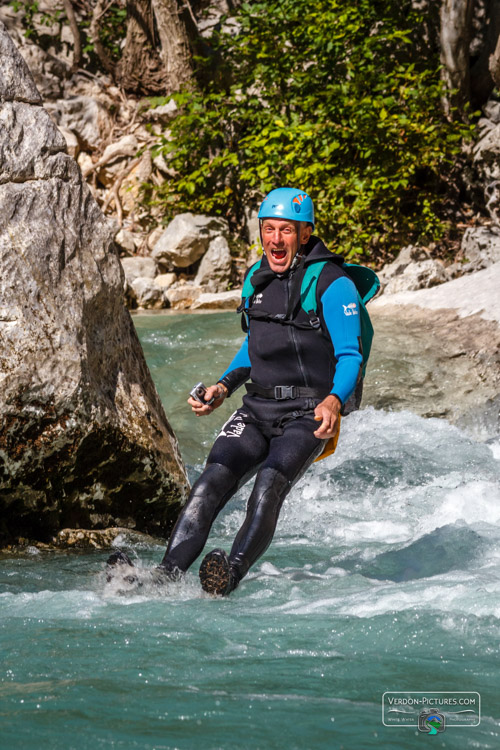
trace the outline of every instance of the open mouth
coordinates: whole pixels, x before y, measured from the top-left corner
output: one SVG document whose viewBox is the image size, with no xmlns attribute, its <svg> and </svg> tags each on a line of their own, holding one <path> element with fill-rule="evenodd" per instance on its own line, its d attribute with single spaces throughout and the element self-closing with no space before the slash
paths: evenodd
<svg viewBox="0 0 500 750">
<path fill-rule="evenodd" d="M 287 254 L 286 250 L 273 249 L 271 252 L 273 258 L 277 260 L 281 260 L 285 259 Z"/>
</svg>

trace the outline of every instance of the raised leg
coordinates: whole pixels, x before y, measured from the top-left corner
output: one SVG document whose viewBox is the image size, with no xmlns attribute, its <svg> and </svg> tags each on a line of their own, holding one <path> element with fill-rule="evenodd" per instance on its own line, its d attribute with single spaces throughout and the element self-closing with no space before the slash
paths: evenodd
<svg viewBox="0 0 500 750">
<path fill-rule="evenodd" d="M 241 485 L 256 471 L 258 466 L 267 454 L 268 442 L 254 425 L 244 423 L 238 410 L 224 426 L 209 455 L 206 467 L 192 489 L 187 502 L 182 510 L 169 540 L 166 552 L 159 567 L 171 577 L 177 573 L 186 571 L 203 549 L 213 523 L 218 514 Z"/>
<path fill-rule="evenodd" d="M 237 584 L 259 557 L 263 555 L 273 538 L 283 501 L 293 486 L 323 449 L 324 441 L 314 437 L 313 433 L 317 426 L 312 417 L 307 416 L 297 419 L 287 425 L 282 435 L 271 439 L 269 455 L 259 469 L 253 489 L 248 501 L 246 518 L 235 539 L 229 557 L 230 568 Z"/>
</svg>

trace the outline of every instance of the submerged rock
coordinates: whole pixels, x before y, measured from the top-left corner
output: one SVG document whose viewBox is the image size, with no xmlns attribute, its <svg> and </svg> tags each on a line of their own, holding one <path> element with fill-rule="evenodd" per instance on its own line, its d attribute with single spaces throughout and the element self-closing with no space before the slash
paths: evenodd
<svg viewBox="0 0 500 750">
<path fill-rule="evenodd" d="M 140 544 L 149 545 L 154 541 L 150 536 L 130 529 L 126 527 L 113 527 L 102 530 L 76 529 L 70 529 L 66 528 L 59 531 L 52 541 L 51 547 L 66 549 L 71 548 L 94 549 L 108 549 L 117 544 L 129 545 L 134 544 Z"/>
<path fill-rule="evenodd" d="M 83 180 L 77 164 L 65 151 L 65 141 L 44 110 L 27 67 L 0 22 L 0 110 L 3 120 L 0 134 L 0 406 L 0 541 L 6 543 L 20 536 L 47 541 L 62 527 L 106 528 L 125 524 L 150 533 L 165 535 L 189 486 L 175 439 L 148 370 L 129 314 L 123 304 L 123 274 L 113 240 L 113 226 L 106 221 Z"/>
</svg>

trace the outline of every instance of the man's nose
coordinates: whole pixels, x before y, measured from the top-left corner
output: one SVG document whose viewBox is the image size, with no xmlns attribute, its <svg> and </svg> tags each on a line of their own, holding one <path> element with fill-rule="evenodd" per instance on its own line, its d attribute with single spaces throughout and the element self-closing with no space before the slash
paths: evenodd
<svg viewBox="0 0 500 750">
<path fill-rule="evenodd" d="M 280 230 L 279 229 L 275 229 L 273 233 L 273 237 L 272 238 L 274 243 L 277 245 L 281 244 L 283 240 L 283 236 Z"/>
</svg>

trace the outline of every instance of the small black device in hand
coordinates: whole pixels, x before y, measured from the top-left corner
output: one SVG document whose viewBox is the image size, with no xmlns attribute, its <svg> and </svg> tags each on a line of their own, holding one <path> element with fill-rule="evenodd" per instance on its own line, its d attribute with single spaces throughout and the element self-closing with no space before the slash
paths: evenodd
<svg viewBox="0 0 500 750">
<path fill-rule="evenodd" d="M 204 405 L 210 405 L 214 402 L 215 398 L 214 396 L 209 400 L 205 400 L 205 396 L 207 389 L 204 384 L 200 381 L 190 392 L 190 396 L 196 400 L 200 403 Z"/>
</svg>

